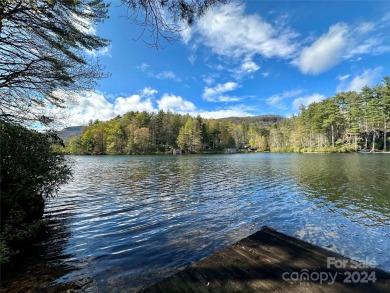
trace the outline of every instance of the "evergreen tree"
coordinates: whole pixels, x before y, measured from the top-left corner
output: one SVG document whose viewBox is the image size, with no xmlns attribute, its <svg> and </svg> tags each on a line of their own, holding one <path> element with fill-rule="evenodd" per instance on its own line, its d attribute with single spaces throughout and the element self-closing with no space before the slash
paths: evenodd
<svg viewBox="0 0 390 293">
<path fill-rule="evenodd" d="M 383 139 L 384 145 L 383 149 L 386 151 L 388 147 L 387 142 L 388 138 L 387 137 L 387 132 L 389 132 L 390 120 L 390 77 L 385 77 L 383 81 L 384 83 L 383 87 L 381 89 L 381 101 L 380 106 L 382 110 L 383 114 Z"/>
<path fill-rule="evenodd" d="M 178 146 L 182 149 L 187 150 L 190 152 L 197 152 L 201 149 L 202 145 L 201 140 L 202 142 L 201 133 L 201 128 L 198 120 L 191 117 L 189 117 L 186 122 L 184 126 L 181 128 L 178 136 L 177 141 Z"/>
<path fill-rule="evenodd" d="M 92 34 L 90 28 L 107 17 L 107 6 L 103 0 L 80 0 L 76 1 L 62 0 L 0 0 L 0 120 L 22 124 L 33 122 L 39 122 L 47 125 L 54 121 L 55 117 L 53 113 L 48 113 L 48 108 L 64 107 L 69 98 L 68 92 L 90 89 L 94 86 L 95 80 L 103 77 L 102 69 L 98 63 L 91 64 L 88 59 L 87 51 L 97 50 L 107 45 L 108 41 Z"/>
</svg>

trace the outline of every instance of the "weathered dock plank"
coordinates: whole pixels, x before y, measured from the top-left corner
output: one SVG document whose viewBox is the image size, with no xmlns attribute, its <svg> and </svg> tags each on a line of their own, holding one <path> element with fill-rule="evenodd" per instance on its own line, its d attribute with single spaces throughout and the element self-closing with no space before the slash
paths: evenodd
<svg viewBox="0 0 390 293">
<path fill-rule="evenodd" d="M 151 292 L 155 293 L 166 292 L 313 292 L 390 292 L 390 273 L 377 269 L 365 266 L 341 255 L 321 248 L 278 232 L 265 226 L 263 229 L 219 252 L 205 258 L 183 270 L 143 290 L 143 292 Z"/>
</svg>

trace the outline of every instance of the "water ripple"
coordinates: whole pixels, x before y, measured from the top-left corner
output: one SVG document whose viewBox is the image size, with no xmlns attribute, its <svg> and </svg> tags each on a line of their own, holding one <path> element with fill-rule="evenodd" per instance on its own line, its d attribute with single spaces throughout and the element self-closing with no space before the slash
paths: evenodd
<svg viewBox="0 0 390 293">
<path fill-rule="evenodd" d="M 133 157 L 128 156 L 106 157 L 73 157 L 75 173 L 73 182 L 61 189 L 59 196 L 48 204 L 46 214 L 51 220 L 52 229 L 59 232 L 46 259 L 54 266 L 60 263 L 72 268 L 55 281 L 52 286 L 83 281 L 83 290 L 103 292 L 125 287 L 131 290 L 137 290 L 173 273 L 177 270 L 254 232 L 264 225 L 269 225 L 283 232 L 360 260 L 368 257 L 383 269 L 390 270 L 390 209 L 389 194 L 390 172 L 388 168 L 390 157 L 341 155 L 252 154 L 244 155 Z"/>
</svg>

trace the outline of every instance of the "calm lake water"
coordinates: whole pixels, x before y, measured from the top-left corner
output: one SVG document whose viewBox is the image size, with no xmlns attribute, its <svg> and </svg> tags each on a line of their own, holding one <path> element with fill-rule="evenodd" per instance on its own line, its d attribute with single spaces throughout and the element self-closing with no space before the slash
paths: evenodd
<svg viewBox="0 0 390 293">
<path fill-rule="evenodd" d="M 45 245 L 41 258 L 51 275 L 46 280 L 54 288 L 66 287 L 96 292 L 117 292 L 123 289 L 135 291 L 153 283 L 200 259 L 229 245 L 257 231 L 265 224 L 277 230 L 350 257 L 375 263 L 377 267 L 390 271 L 390 155 L 379 154 L 259 154 L 168 156 L 82 156 L 70 157 L 74 165 L 74 181 L 62 188 L 57 198 L 49 202 L 46 210 L 54 235 Z"/>
</svg>

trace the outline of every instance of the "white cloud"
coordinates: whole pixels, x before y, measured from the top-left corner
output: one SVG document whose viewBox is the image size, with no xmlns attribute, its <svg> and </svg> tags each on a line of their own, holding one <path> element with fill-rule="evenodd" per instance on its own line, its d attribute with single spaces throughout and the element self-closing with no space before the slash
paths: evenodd
<svg viewBox="0 0 390 293">
<path fill-rule="evenodd" d="M 189 56 L 188 57 L 188 61 L 192 64 L 194 64 L 197 58 L 195 54 L 194 53 Z"/>
<path fill-rule="evenodd" d="M 144 99 L 139 95 L 134 95 L 124 98 L 120 97 L 116 98 L 114 105 L 114 112 L 118 115 L 122 115 L 130 111 L 145 111 L 150 112 L 154 111 L 153 105 L 150 99 L 151 98 Z"/>
<path fill-rule="evenodd" d="M 220 109 L 222 110 L 210 111 L 201 111 L 197 112 L 201 117 L 206 118 L 214 118 L 214 119 L 230 117 L 242 117 L 253 116 L 253 114 L 248 113 L 242 110 L 226 109 Z"/>
<path fill-rule="evenodd" d="M 316 75 L 326 71 L 345 60 L 357 61 L 360 60 L 362 55 L 379 55 L 390 51 L 390 46 L 385 43 L 389 40 L 380 31 L 388 27 L 390 22 L 385 23 L 382 19 L 376 22 L 365 22 L 354 26 L 343 23 L 338 23 L 330 26 L 327 32 L 319 37 L 310 45 L 305 47 L 301 50 L 300 55 L 291 63 L 298 67 L 302 73 Z"/>
<path fill-rule="evenodd" d="M 158 79 L 165 80 L 163 79 L 168 79 L 179 82 L 182 80 L 178 77 L 177 77 L 175 73 L 171 71 L 163 71 L 163 72 L 156 74 L 150 73 L 150 75 Z"/>
<path fill-rule="evenodd" d="M 86 50 L 87 54 L 88 54 L 94 57 L 101 56 L 107 56 L 112 57 L 111 52 L 110 53 L 111 46 L 107 46 L 97 50 Z"/>
<path fill-rule="evenodd" d="M 218 108 L 215 110 L 209 110 L 199 109 L 191 102 L 173 94 L 164 94 L 157 102 L 157 109 L 153 104 L 153 95 L 157 94 L 157 90 L 147 87 L 136 94 L 125 97 L 107 98 L 102 92 L 88 91 L 78 93 L 57 91 L 56 95 L 69 100 L 67 109 L 46 109 L 62 119 L 61 124 L 57 127 L 63 127 L 71 125 L 87 125 L 90 120 L 95 120 L 106 121 L 130 111 L 139 111 L 156 112 L 159 110 L 170 111 L 182 114 L 188 114 L 194 117 L 200 115 L 205 118 L 218 118 L 236 116 L 252 116 L 251 112 L 255 111 L 255 107 L 249 107 L 245 105 L 235 105 L 224 109 Z M 227 84 L 224 88 L 234 88 L 234 86 Z"/>
<path fill-rule="evenodd" d="M 221 71 L 227 69 L 225 67 L 219 64 L 220 65 L 215 66 L 214 69 L 218 71 Z"/>
<path fill-rule="evenodd" d="M 344 91 L 359 91 L 365 86 L 370 86 L 374 84 L 375 82 L 379 77 L 381 73 L 382 69 L 381 67 L 376 67 L 378 68 L 364 70 L 361 74 L 357 75 L 351 79 L 349 80 L 345 79 L 341 80 L 341 81 L 337 88 L 337 92 Z"/>
<path fill-rule="evenodd" d="M 156 111 L 153 106 L 151 95 L 157 93 L 156 90 L 149 88 L 144 88 L 139 95 L 135 94 L 127 97 L 117 97 L 111 103 L 102 93 L 93 91 L 85 91 L 80 93 L 62 92 L 57 94 L 59 94 L 70 100 L 67 108 L 61 111 L 61 115 L 65 117 L 67 121 L 63 122 L 72 125 L 86 125 L 89 121 L 98 119 L 104 121 L 111 119 L 119 115 L 122 115 L 129 111 L 143 111 L 152 112 Z"/>
<path fill-rule="evenodd" d="M 97 32 L 96 25 L 87 18 L 84 18 L 79 16 L 74 13 L 69 14 L 71 18 L 71 22 L 74 28 L 75 28 L 83 33 L 96 36 Z M 110 51 L 111 47 L 110 45 L 97 50 L 87 50 L 86 48 L 85 52 L 89 55 L 93 57 L 102 56 L 107 56 L 112 57 Z"/>
<path fill-rule="evenodd" d="M 344 58 L 349 59 L 355 56 L 367 54 L 376 55 L 381 54 L 389 50 L 389 46 L 381 46 L 382 42 L 381 38 L 375 37 L 369 37 L 361 42 L 360 44 L 355 44 L 355 46 L 349 48 L 347 52 L 345 52 Z"/>
<path fill-rule="evenodd" d="M 214 96 L 225 92 L 232 91 L 238 88 L 238 84 L 235 82 L 227 82 L 223 84 L 218 84 L 218 85 L 212 88 L 206 87 L 204 91 L 204 95 L 207 96 Z"/>
<path fill-rule="evenodd" d="M 89 19 L 82 17 L 81 17 L 74 13 L 69 14 L 71 18 L 71 22 L 74 27 L 75 28 L 80 31 L 86 34 L 96 35 L 97 33 L 96 27 Z"/>
<path fill-rule="evenodd" d="M 191 27 L 187 25 L 185 27 L 180 30 L 180 34 L 182 39 L 185 44 L 189 44 L 188 43 L 192 37 L 193 33 L 192 27 Z"/>
<path fill-rule="evenodd" d="M 91 91 L 87 91 L 78 94 L 75 101 L 70 105 L 68 111 L 67 109 L 68 118 L 70 125 L 85 125 L 91 120 L 107 120 L 112 118 L 116 116 L 113 107 L 111 103 L 107 101 L 103 94 L 97 92 Z"/>
<path fill-rule="evenodd" d="M 204 77 L 203 80 L 206 84 L 210 86 L 211 84 L 215 82 L 215 79 L 213 77 L 209 76 L 208 77 Z"/>
<path fill-rule="evenodd" d="M 235 82 L 227 82 L 223 84 L 218 84 L 214 87 L 205 87 L 203 94 L 203 98 L 207 101 L 214 102 L 227 102 L 238 101 L 239 99 L 240 98 L 223 95 L 223 93 L 232 91 L 238 88 L 239 85 Z"/>
<path fill-rule="evenodd" d="M 375 24 L 371 22 L 363 22 L 365 23 L 361 23 L 356 29 L 357 32 L 364 34 L 371 32 L 375 30 Z"/>
<path fill-rule="evenodd" d="M 244 72 L 248 73 L 252 73 L 257 71 L 261 68 L 255 62 L 251 61 L 246 61 L 248 62 L 244 62 L 241 66 L 241 70 Z"/>
<path fill-rule="evenodd" d="M 301 94 L 302 94 L 303 90 L 297 89 L 299 90 L 284 91 L 282 94 L 274 95 L 266 99 L 267 104 L 271 106 L 281 106 L 282 101 L 288 98 L 296 97 L 297 96 Z"/>
<path fill-rule="evenodd" d="M 323 35 L 312 44 L 302 50 L 298 59 L 293 62 L 295 63 L 303 73 L 316 75 L 325 71 L 336 65 L 342 60 L 344 52 L 349 42 L 347 37 L 348 33 L 348 26 L 344 24 L 340 23 L 330 27 L 328 32 Z"/>
<path fill-rule="evenodd" d="M 158 108 L 161 110 L 171 110 L 174 112 L 188 112 L 195 111 L 196 107 L 195 106 L 192 102 L 185 100 L 181 97 L 170 94 L 164 94 L 162 98 L 158 101 L 157 100 Z"/>
<path fill-rule="evenodd" d="M 170 94 L 164 94 L 162 98 L 157 102 L 159 110 L 170 110 L 177 113 L 184 114 L 188 114 L 194 117 L 199 115 L 204 118 L 215 118 L 234 117 L 252 116 L 254 115 L 247 112 L 254 110 L 253 107 L 249 107 L 245 105 L 236 105 L 225 109 L 207 110 L 198 109 L 192 102 L 186 100 L 181 97 Z"/>
<path fill-rule="evenodd" d="M 325 99 L 327 97 L 325 96 L 317 93 L 309 96 L 308 96 L 296 98 L 292 103 L 293 108 L 294 110 L 298 110 L 303 104 L 303 106 L 307 106 L 310 104 L 315 102 L 319 102 Z"/>
<path fill-rule="evenodd" d="M 183 42 L 188 45 L 192 41 L 197 47 L 201 44 L 209 48 L 215 53 L 226 58 L 231 62 L 237 63 L 242 61 L 251 62 L 256 55 L 265 58 L 279 58 L 288 60 L 304 74 L 318 75 L 330 69 L 345 60 L 352 60 L 364 55 L 379 55 L 390 51 L 386 32 L 389 26 L 390 12 L 382 18 L 372 22 L 344 23 L 335 23 L 320 35 L 313 38 L 309 37 L 302 37 L 289 27 L 287 13 L 272 22 L 267 21 L 258 14 L 245 14 L 245 4 L 231 3 L 227 5 L 216 6 L 210 10 L 189 29 L 185 30 L 182 34 Z M 236 69 L 235 78 L 241 78 L 245 72 L 249 73 L 257 71 L 256 67 L 245 67 L 256 63 L 244 63 L 241 69 Z M 194 49 L 189 60 L 194 63 Z"/>
<path fill-rule="evenodd" d="M 294 41 L 296 34 L 283 27 L 274 27 L 256 14 L 250 15 L 245 14 L 245 4 L 237 5 L 235 2 L 230 4 L 219 6 L 209 10 L 193 27 L 190 37 L 193 38 L 198 37 L 204 45 L 208 46 L 216 53 L 224 56 L 237 58 L 246 57 L 247 61 L 257 54 L 267 58 L 275 57 L 286 58 L 290 57 L 296 50 L 296 45 Z M 189 38 L 183 39 L 188 42 Z"/>
<path fill-rule="evenodd" d="M 163 71 L 159 73 L 154 73 L 152 69 L 151 70 L 151 66 L 145 63 L 140 64 L 142 65 L 137 66 L 138 69 L 143 72 L 146 73 L 147 76 L 155 78 L 162 80 L 170 80 L 178 82 L 181 82 L 182 80 L 181 78 L 176 75 L 173 71 L 167 70 Z"/>
<path fill-rule="evenodd" d="M 143 89 L 142 88 L 141 93 L 143 96 L 152 97 L 156 94 L 158 93 L 158 91 L 149 87 L 147 87 Z"/>
<path fill-rule="evenodd" d="M 364 59 L 361 57 L 357 57 L 356 59 L 352 59 L 349 61 L 354 62 L 358 62 Z"/>
<path fill-rule="evenodd" d="M 349 78 L 350 76 L 350 74 L 346 74 L 346 75 L 339 76 L 336 78 L 340 81 L 342 81 Z"/>
<path fill-rule="evenodd" d="M 248 60 L 249 61 L 244 61 L 239 67 L 233 70 L 227 70 L 234 73 L 233 76 L 236 79 L 242 79 L 243 77 L 247 75 L 251 75 L 260 69 L 260 66 L 255 63 L 254 61 Z"/>
<path fill-rule="evenodd" d="M 147 69 L 151 66 L 145 63 L 143 63 L 140 65 L 136 67 L 143 72 L 147 71 Z"/>
<path fill-rule="evenodd" d="M 215 96 L 214 100 L 210 100 L 210 101 L 215 102 L 236 102 L 241 100 L 242 98 L 236 96 L 220 95 L 216 97 Z"/>
</svg>

